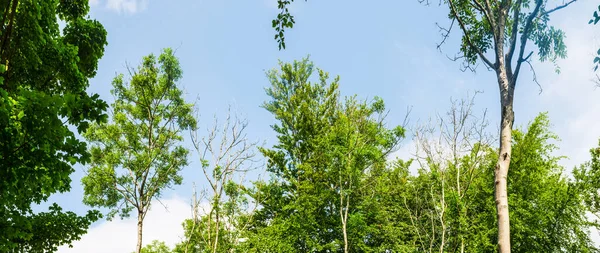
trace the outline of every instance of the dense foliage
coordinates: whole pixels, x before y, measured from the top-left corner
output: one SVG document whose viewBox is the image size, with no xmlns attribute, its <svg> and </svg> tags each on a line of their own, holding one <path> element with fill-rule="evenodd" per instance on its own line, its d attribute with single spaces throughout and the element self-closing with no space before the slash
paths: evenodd
<svg viewBox="0 0 600 253">
<path fill-rule="evenodd" d="M 511 137 L 515 116 L 513 105 L 516 85 L 523 63 L 530 64 L 532 71 L 531 58 L 536 51 L 540 61 L 549 61 L 554 62 L 558 73 L 557 58 L 566 58 L 566 47 L 563 40 L 565 36 L 563 31 L 549 24 L 550 14 L 566 7 L 577 0 L 564 1 L 556 6 L 548 5 L 553 1 L 543 0 L 440 0 L 438 4 L 448 6 L 448 17 L 451 21 L 450 27 L 446 28 L 440 27 L 442 32 L 442 39 L 438 48 L 443 45 L 456 24 L 463 35 L 459 51 L 454 60 L 463 60 L 463 68 L 475 71 L 474 67 L 477 62 L 482 62 L 487 69 L 495 71 L 500 97 L 500 126 L 498 159 L 494 173 L 494 180 L 495 184 L 494 193 L 496 205 L 498 230 L 498 237 L 497 242 L 500 252 L 507 253 L 511 251 L 510 226 L 508 192 L 508 174 L 512 156 Z M 278 0 L 278 8 L 280 12 L 277 17 L 273 20 L 272 25 L 276 32 L 275 38 L 279 44 L 279 49 L 285 48 L 284 32 L 286 28 L 292 28 L 295 22 L 293 17 L 290 13 L 288 7 L 294 0 Z M 430 0 L 417 0 L 421 3 L 430 4 Z M 529 51 L 533 45 L 535 51 Z M 534 71 L 534 81 L 537 81 Z"/>
<path fill-rule="evenodd" d="M 56 205 L 52 205 L 48 212 L 33 214 L 31 204 L 45 202 L 52 193 L 70 191 L 71 175 L 74 170 L 73 165 L 90 161 L 85 142 L 78 139 L 72 129 L 82 133 L 90 123 L 105 120 L 104 110 L 108 106 L 95 94 L 88 94 L 89 78 L 95 76 L 98 60 L 103 56 L 107 33 L 99 22 L 86 17 L 89 10 L 88 1 L 32 0 L 1 0 L 0 4 L 2 12 L 0 36 L 0 85 L 0 178 L 0 251 L 25 250 L 32 252 L 54 251 L 59 245 L 77 240 L 100 215 L 93 210 L 85 216 L 78 216 L 71 212 L 65 212 Z M 61 21 L 64 25 L 63 29 L 58 28 Z"/>
<path fill-rule="evenodd" d="M 215 249 L 207 226 L 215 226 L 214 214 L 199 216 L 200 223 L 189 219 L 184 223 L 185 239 L 170 252 L 494 252 L 498 252 L 493 177 L 498 154 L 491 141 L 494 137 L 486 132 L 487 122 L 472 112 L 472 101 L 455 102 L 445 118 L 440 116 L 428 125 L 416 127 L 414 131 L 417 153 L 414 158 L 389 160 L 389 153 L 403 136 L 404 128 L 385 129 L 382 100 L 375 99 L 373 103 L 357 102 L 355 96 L 340 100 L 337 79 L 329 83 L 326 72 L 319 70 L 318 83 L 311 82 L 310 77 L 314 67 L 308 59 L 291 63 L 280 63 L 280 69 L 267 72 L 272 85 L 266 90 L 271 99 L 263 105 L 278 121 L 273 127 L 279 140 L 272 148 L 259 149 L 268 159 L 267 168 L 271 175 L 270 181 L 256 181 L 252 189 L 233 184 L 225 194 L 234 200 L 245 192 L 259 205 L 258 209 L 243 208 L 223 222 L 231 225 L 219 227 L 219 245 Z M 600 224 L 586 215 L 598 213 L 600 182 L 600 148 L 592 149 L 592 160 L 575 169 L 572 176 L 568 176 L 558 162 L 564 158 L 553 155 L 559 138 L 550 131 L 548 115 L 542 113 L 529 123 L 526 129 L 513 130 L 512 140 L 513 156 L 512 175 L 508 181 L 510 188 L 508 198 L 513 203 L 511 221 L 513 234 L 511 243 L 515 252 L 600 252 L 589 233 Z M 218 208 L 212 212 L 231 213 Z"/>
</svg>

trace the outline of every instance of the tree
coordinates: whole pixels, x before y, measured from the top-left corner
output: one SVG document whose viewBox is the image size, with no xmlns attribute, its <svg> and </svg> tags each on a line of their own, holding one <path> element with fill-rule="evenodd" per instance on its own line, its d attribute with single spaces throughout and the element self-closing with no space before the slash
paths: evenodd
<svg viewBox="0 0 600 253">
<path fill-rule="evenodd" d="M 188 150 L 181 145 L 182 140 L 181 131 L 196 127 L 196 121 L 192 114 L 193 105 L 185 102 L 177 83 L 182 75 L 178 60 L 171 49 L 165 49 L 157 59 L 153 54 L 146 56 L 137 70 L 129 69 L 132 78 L 126 83 L 122 73 L 113 80 L 113 88 L 111 92 L 116 99 L 112 106 L 112 122 L 92 125 L 84 135 L 92 145 L 90 152 L 92 156 L 91 165 L 82 181 L 84 188 L 84 203 L 93 207 L 109 207 L 108 219 L 113 218 L 117 213 L 122 217 L 127 217 L 134 208 L 137 215 L 137 245 L 136 252 L 140 253 L 142 246 L 142 231 L 144 219 L 150 207 L 151 199 L 158 199 L 164 189 L 176 184 L 181 184 L 182 178 L 178 173 L 187 163 Z"/>
<path fill-rule="evenodd" d="M 176 246 L 176 251 L 183 252 L 231 252 L 240 239 L 240 235 L 246 228 L 247 223 L 244 219 L 250 209 L 247 198 L 243 192 L 245 188 L 243 184 L 245 173 L 252 169 L 252 163 L 254 162 L 256 143 L 248 140 L 246 130 L 248 122 L 240 118 L 230 108 L 222 126 L 215 115 L 214 125 L 207 132 L 207 136 L 199 137 L 199 129 L 193 129 L 191 133 L 192 142 L 200 158 L 202 172 L 208 183 L 208 187 L 204 190 L 202 195 L 207 197 L 198 199 L 195 192 L 192 202 L 193 217 L 183 222 L 185 240 Z M 209 204 L 208 210 L 201 210 L 201 200 L 207 200 Z"/>
<path fill-rule="evenodd" d="M 566 48 L 563 41 L 564 33 L 560 30 L 548 25 L 549 15 L 577 1 L 571 0 L 552 8 L 547 8 L 548 0 L 445 0 L 439 2 L 448 6 L 451 23 L 449 28 L 443 30 L 443 39 L 439 46 L 445 41 L 456 22 L 463 34 L 461 47 L 457 59 L 463 59 L 465 68 L 473 69 L 472 66 L 479 60 L 490 70 L 494 71 L 496 75 L 500 94 L 501 109 L 499 147 L 498 161 L 494 172 L 496 208 L 498 223 L 498 243 L 500 252 L 510 252 L 510 229 L 508 201 L 507 179 L 511 155 L 511 137 L 514 118 L 513 104 L 514 92 L 520 71 L 523 63 L 529 64 L 533 68 L 530 61 L 534 51 L 526 52 L 528 42 L 532 42 L 537 48 L 537 52 L 540 61 L 551 60 L 554 64 L 557 58 L 566 58 Z M 285 48 L 284 37 L 284 29 L 293 27 L 294 21 L 287 7 L 294 0 L 278 0 L 280 13 L 272 24 L 277 33 L 275 39 L 279 41 L 280 48 Z M 429 0 L 418 0 L 422 2 L 429 4 Z"/>
<path fill-rule="evenodd" d="M 598 228 L 599 224 L 595 221 L 589 220 L 586 216 L 591 209 L 582 201 L 587 192 L 599 191 L 598 185 L 583 185 L 582 180 L 575 177 L 571 179 L 566 176 L 563 168 L 557 162 L 564 157 L 551 155 L 558 147 L 551 142 L 558 140 L 557 136 L 549 130 L 550 123 L 546 113 L 542 113 L 530 123 L 526 132 L 514 131 L 514 152 L 512 177 L 508 180 L 511 187 L 509 198 L 514 207 L 511 222 L 514 226 L 513 239 L 515 252 L 600 252 L 589 236 L 589 228 Z M 594 177 L 597 172 L 593 173 L 587 172 L 585 177 Z"/>
<path fill-rule="evenodd" d="M 417 199 L 408 197 L 405 206 L 409 211 L 410 219 L 419 221 L 412 223 L 417 234 L 421 234 L 424 239 L 418 246 L 420 251 L 436 252 L 457 251 L 482 251 L 482 249 L 475 250 L 471 247 L 478 241 L 474 237 L 480 234 L 478 230 L 468 229 L 472 223 L 471 211 L 475 213 L 473 196 L 479 189 L 473 186 L 481 180 L 481 169 L 490 165 L 490 147 L 492 136 L 487 133 L 486 129 L 488 125 L 485 111 L 482 116 L 475 115 L 473 111 L 475 95 L 468 99 L 452 100 L 452 104 L 445 116 L 439 115 L 433 120 L 424 125 L 417 126 L 414 132 L 416 153 L 415 160 L 419 166 L 419 171 L 415 181 L 409 188 L 413 195 L 422 197 Z M 492 228 L 485 228 L 480 231 L 488 231 Z M 428 231 L 438 231 L 433 233 Z"/>
<path fill-rule="evenodd" d="M 307 58 L 292 64 L 280 63 L 281 72 L 274 70 L 267 72 L 272 87 L 267 88 L 267 93 L 272 99 L 264 104 L 264 108 L 273 114 L 279 123 L 272 126 L 277 134 L 278 143 L 272 149 L 260 148 L 261 152 L 268 160 L 267 169 L 273 176 L 269 182 L 256 182 L 253 195 L 262 197 L 260 203 L 262 208 L 256 211 L 245 246 L 251 252 L 352 252 L 369 237 L 361 233 L 363 213 L 359 208 L 362 200 L 361 190 L 369 186 L 364 175 L 385 163 L 386 156 L 394 149 L 404 133 L 404 129 L 400 127 L 389 129 L 384 126 L 385 108 L 383 101 L 377 98 L 371 103 L 362 102 L 353 97 L 343 100 L 339 98 L 338 78 L 328 84 L 328 74 L 319 69 L 319 83 L 309 82 L 314 67 Z"/>
<path fill-rule="evenodd" d="M 79 140 L 71 129 L 77 129 L 77 133 L 83 133 L 91 122 L 100 122 L 106 119 L 104 111 L 108 105 L 95 94 L 88 94 L 86 90 L 89 85 L 88 79 L 95 76 L 98 60 L 103 56 L 107 33 L 100 23 L 87 17 L 89 6 L 87 1 L 31 0 L 1 0 L 0 5 L 1 14 L 0 46 L 0 145 L 0 179 L 0 251 L 5 252 L 20 249 L 32 252 L 53 251 L 60 245 L 70 243 L 84 234 L 91 223 L 99 218 L 98 212 L 90 211 L 86 216 L 78 216 L 71 212 L 64 212 L 58 205 L 51 205 L 48 212 L 33 214 L 31 204 L 45 202 L 52 193 L 70 191 L 70 175 L 74 170 L 73 166 L 77 163 L 83 164 L 90 161 L 85 142 Z M 59 30 L 59 22 L 64 22 L 64 29 Z"/>
</svg>

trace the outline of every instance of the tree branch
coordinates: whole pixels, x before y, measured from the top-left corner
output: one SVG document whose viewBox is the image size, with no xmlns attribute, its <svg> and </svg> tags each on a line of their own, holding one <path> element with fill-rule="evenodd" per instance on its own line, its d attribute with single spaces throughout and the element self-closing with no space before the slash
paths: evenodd
<svg viewBox="0 0 600 253">
<path fill-rule="evenodd" d="M 520 71 L 521 63 L 526 60 L 523 57 L 529 33 L 531 29 L 533 23 L 533 19 L 538 16 L 542 3 L 543 5 L 543 0 L 536 0 L 536 4 L 534 9 L 532 13 L 528 17 L 522 34 L 521 35 L 521 42 L 518 59 L 516 68 L 515 68 L 513 77 L 509 82 L 510 88 L 514 89 Z M 526 58 L 530 57 L 532 53 L 530 53 Z"/>
<path fill-rule="evenodd" d="M 467 41 L 467 42 L 472 49 L 475 50 L 480 57 L 490 68 L 494 68 L 495 64 L 492 64 L 490 60 L 484 55 L 480 48 L 476 47 L 471 40 L 471 39 L 464 23 L 460 18 L 457 12 L 452 0 L 448 0 L 453 15 L 459 23 L 460 26 L 463 31 L 465 37 Z"/>
<path fill-rule="evenodd" d="M 516 43 L 518 31 L 519 19 L 519 15 L 521 11 L 522 0 L 518 0 L 515 9 L 513 13 L 513 24 L 511 32 L 511 36 L 509 42 L 509 48 L 505 60 L 506 65 L 509 72 L 510 73 L 509 78 L 512 78 L 512 60 L 516 47 Z"/>
<path fill-rule="evenodd" d="M 442 35 L 442 40 L 441 42 L 437 44 L 437 49 L 441 51 L 441 47 L 445 42 L 449 36 L 452 29 L 455 23 L 456 19 L 452 19 L 452 21 L 449 28 L 444 28 L 437 23 L 436 24 L 436 25 L 439 29 Z"/>
<path fill-rule="evenodd" d="M 541 94 L 543 90 L 541 84 L 538 82 L 537 77 L 535 70 L 532 65 L 529 59 L 528 59 L 530 55 L 531 56 L 531 52 L 528 57 L 526 57 L 527 60 L 524 61 L 530 66 L 530 70 L 532 71 L 533 77 L 533 81 L 538 85 L 539 89 L 539 94 Z"/>
<path fill-rule="evenodd" d="M 572 0 L 568 2 L 558 6 L 554 8 L 547 11 L 545 11 L 541 14 L 543 15 L 547 15 L 551 13 L 564 8 L 573 3 L 577 1 L 578 0 Z"/>
</svg>

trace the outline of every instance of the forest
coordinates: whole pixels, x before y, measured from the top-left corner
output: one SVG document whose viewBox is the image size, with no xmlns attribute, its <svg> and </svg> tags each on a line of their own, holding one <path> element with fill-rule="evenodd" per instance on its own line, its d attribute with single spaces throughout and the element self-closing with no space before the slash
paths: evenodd
<svg viewBox="0 0 600 253">
<path fill-rule="evenodd" d="M 374 2 L 269 0 L 238 3 L 222 1 L 110 0 L 0 0 L 1 18 L 0 47 L 0 252 L 122 252 L 127 253 L 348 252 L 600 252 L 600 90 L 600 43 L 591 40 L 600 20 L 600 3 L 572 0 L 415 0 Z M 168 203 L 183 204 L 183 215 Z"/>
</svg>

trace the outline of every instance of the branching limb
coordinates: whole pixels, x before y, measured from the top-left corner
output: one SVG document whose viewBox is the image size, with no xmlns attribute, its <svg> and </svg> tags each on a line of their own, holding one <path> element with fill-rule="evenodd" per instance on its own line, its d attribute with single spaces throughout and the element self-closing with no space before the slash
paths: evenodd
<svg viewBox="0 0 600 253">
<path fill-rule="evenodd" d="M 530 57 L 532 53 L 530 53 L 527 57 L 523 58 L 523 57 L 527 42 L 529 33 L 532 28 L 534 17 L 535 19 L 538 15 L 544 0 L 535 0 L 535 7 L 533 11 L 529 15 L 526 21 L 525 26 L 521 35 L 521 42 L 518 57 L 517 65 L 514 70 L 513 75 L 511 80 L 509 80 L 510 88 L 514 90 L 516 83 L 520 70 L 522 62 L 526 61 Z"/>
<path fill-rule="evenodd" d="M 436 24 L 442 36 L 442 40 L 441 42 L 437 44 L 437 49 L 441 51 L 441 47 L 446 41 L 450 34 L 455 23 L 456 19 L 452 19 L 452 21 L 448 29 L 441 26 L 437 23 Z"/>
<path fill-rule="evenodd" d="M 530 59 L 527 59 L 530 57 L 527 57 L 525 61 L 530 67 L 530 69 L 533 75 L 533 81 L 538 85 L 539 89 L 539 94 L 541 94 L 543 90 L 541 84 L 538 82 L 537 77 L 535 70 L 532 65 Z"/>
<path fill-rule="evenodd" d="M 452 0 L 448 1 L 453 16 L 454 16 L 459 23 L 460 26 L 463 31 L 465 37 L 468 44 L 471 49 L 475 50 L 484 63 L 491 68 L 494 68 L 495 64 L 494 64 L 486 57 L 481 49 L 481 48 L 475 46 L 471 39 L 465 24 L 464 23 L 461 19 Z"/>
<path fill-rule="evenodd" d="M 518 31 L 519 19 L 521 10 L 522 0 L 517 0 L 517 2 L 514 10 L 513 11 L 513 23 L 511 32 L 511 36 L 509 40 L 509 48 L 505 60 L 507 66 L 507 70 L 510 72 L 509 78 L 511 78 L 512 74 L 512 59 L 516 48 L 516 44 Z"/>
<path fill-rule="evenodd" d="M 578 0 L 572 0 L 570 1 L 565 3 L 563 0 L 563 4 L 556 7 L 552 9 L 544 11 L 542 14 L 543 15 L 547 15 L 551 13 L 564 8 L 577 1 Z"/>
</svg>

